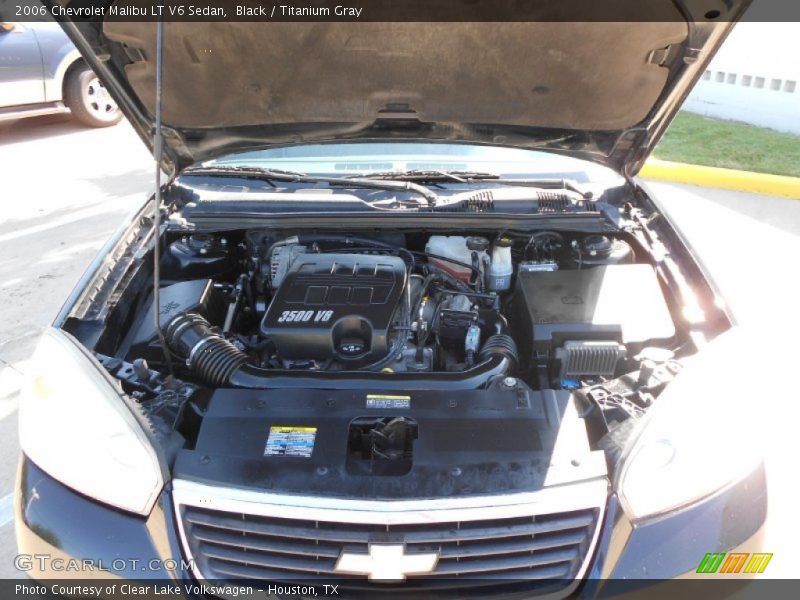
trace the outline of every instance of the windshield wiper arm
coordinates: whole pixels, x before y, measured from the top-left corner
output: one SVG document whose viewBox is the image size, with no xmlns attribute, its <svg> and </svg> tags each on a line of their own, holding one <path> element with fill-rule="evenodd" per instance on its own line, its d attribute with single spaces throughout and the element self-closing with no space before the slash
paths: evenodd
<svg viewBox="0 0 800 600">
<path fill-rule="evenodd" d="M 473 180 L 481 180 L 500 179 L 498 174 L 470 171 L 446 170 L 407 170 L 405 171 L 383 171 L 351 176 L 353 178 L 363 177 L 374 179 L 426 182 L 454 181 L 464 183 Z"/>
<path fill-rule="evenodd" d="M 181 175 L 203 175 L 219 177 L 229 177 L 248 178 L 269 181 L 282 181 L 298 183 L 325 183 L 331 185 L 393 191 L 403 191 L 417 194 L 425 198 L 429 206 L 435 206 L 439 200 L 435 192 L 426 187 L 410 181 L 398 181 L 368 178 L 364 177 L 331 177 L 311 175 L 298 172 L 250 167 L 228 166 L 201 166 L 199 167 L 191 167 L 183 171 Z"/>
<path fill-rule="evenodd" d="M 492 182 L 503 185 L 526 187 L 531 187 L 543 189 L 564 190 L 570 191 L 579 195 L 584 199 L 588 199 L 592 197 L 593 193 L 580 189 L 573 181 L 566 179 L 512 179 L 498 178 Z M 468 183 L 478 183 L 478 180 L 467 180 Z"/>
<path fill-rule="evenodd" d="M 385 171 L 366 174 L 362 177 L 373 179 L 381 179 L 397 181 L 430 182 L 430 183 L 451 181 L 468 184 L 478 184 L 489 182 L 503 185 L 549 189 L 561 189 L 571 191 L 586 199 L 591 197 L 591 193 L 582 190 L 573 182 L 564 178 L 544 179 L 512 179 L 504 178 L 497 174 L 485 172 L 465 171 L 425 170 L 409 170 L 405 171 Z"/>
</svg>

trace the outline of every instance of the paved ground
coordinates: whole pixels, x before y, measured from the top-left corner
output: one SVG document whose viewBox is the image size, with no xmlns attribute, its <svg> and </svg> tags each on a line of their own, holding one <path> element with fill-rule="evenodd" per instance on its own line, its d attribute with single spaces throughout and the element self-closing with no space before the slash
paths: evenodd
<svg viewBox="0 0 800 600">
<path fill-rule="evenodd" d="M 85 268 L 125 214 L 143 201 L 152 181 L 153 165 L 149 154 L 126 123 L 109 129 L 87 130 L 62 117 L 49 117 L 0 125 L 0 164 L 4 165 L 0 245 L 0 437 L 4 442 L 0 452 L 0 578 L 15 576 L 10 558 L 15 554 L 9 499 L 17 459 L 16 414 L 16 389 L 37 335 L 51 320 Z M 762 377 L 785 380 L 788 391 L 782 398 L 770 398 L 766 409 L 777 415 L 767 448 L 771 498 L 767 550 L 776 553 L 768 571 L 773 576 L 796 576 L 797 553 L 790 532 L 800 530 L 793 501 L 797 451 L 795 424 L 798 414 L 792 367 L 781 368 L 782 359 L 798 356 L 796 340 L 800 339 L 797 311 L 798 286 L 796 261 L 800 258 L 800 202 L 683 185 L 652 183 L 652 189 L 665 203 L 717 281 L 743 325 L 755 331 L 758 340 L 752 351 L 775 356 L 775 370 L 768 373 L 748 373 L 748 356 L 731 368 L 733 377 Z"/>
</svg>

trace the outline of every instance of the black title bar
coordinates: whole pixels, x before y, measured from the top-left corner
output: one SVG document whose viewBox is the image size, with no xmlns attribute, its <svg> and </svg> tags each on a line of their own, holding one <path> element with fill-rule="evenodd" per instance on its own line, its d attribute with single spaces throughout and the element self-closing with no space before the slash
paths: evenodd
<svg viewBox="0 0 800 600">
<path fill-rule="evenodd" d="M 705 21 L 725 21 L 739 19 L 746 21 L 800 21 L 800 2 L 791 0 L 670 0 L 299 0 L 43 0 L 0 0 L 0 21 L 23 22 L 53 20 L 92 21 L 106 20 L 133 21 L 190 21 L 207 22 L 222 21 L 263 22 L 334 22 L 338 21 L 383 22 L 448 22 L 578 22 L 648 22 L 682 20 Z M 739 14 L 750 4 L 743 17 Z"/>
</svg>

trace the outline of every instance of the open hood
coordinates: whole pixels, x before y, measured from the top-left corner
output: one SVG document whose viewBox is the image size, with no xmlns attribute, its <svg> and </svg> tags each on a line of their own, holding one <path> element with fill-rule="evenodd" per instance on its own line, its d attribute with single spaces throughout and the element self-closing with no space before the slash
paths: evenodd
<svg viewBox="0 0 800 600">
<path fill-rule="evenodd" d="M 564 15 L 583 15 L 585 0 L 562 0 L 533 9 L 525 22 L 169 22 L 165 24 L 163 85 L 164 167 L 172 173 L 196 162 L 238 150 L 267 146 L 340 140 L 401 139 L 481 143 L 550 150 L 595 161 L 630 175 L 636 174 L 698 77 L 750 0 L 615 0 L 593 6 L 589 21 L 564 22 Z M 154 119 L 156 23 L 151 22 L 97 20 L 62 24 L 150 148 Z M 625 22 L 602 21 L 606 4 L 630 18 Z M 126 0 L 115 3 L 120 7 L 141 2 Z"/>
</svg>

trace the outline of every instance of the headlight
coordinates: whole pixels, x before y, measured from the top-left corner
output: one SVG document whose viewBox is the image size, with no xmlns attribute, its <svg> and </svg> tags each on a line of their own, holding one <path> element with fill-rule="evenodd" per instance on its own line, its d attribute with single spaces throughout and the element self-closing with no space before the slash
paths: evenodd
<svg viewBox="0 0 800 600">
<path fill-rule="evenodd" d="M 761 463 L 763 455 L 762 430 L 757 418 L 763 413 L 764 389 L 751 389 L 751 384 L 759 380 L 751 374 L 760 372 L 746 357 L 752 354 L 752 344 L 747 348 L 740 331 L 723 334 L 695 356 L 658 398 L 648 411 L 640 433 L 622 463 L 618 489 L 623 506 L 630 517 L 636 519 L 663 513 L 709 496 L 751 473 Z M 746 360 L 748 365 L 745 372 L 736 368 Z"/>
<path fill-rule="evenodd" d="M 57 480 L 79 492 L 100 501 L 125 510 L 145 515 L 149 513 L 163 485 L 163 478 L 156 453 L 137 420 L 104 370 L 75 340 L 62 331 L 50 328 L 41 338 L 30 363 L 30 377 L 22 395 L 19 412 L 20 444 L 23 451 L 31 460 Z"/>
</svg>

